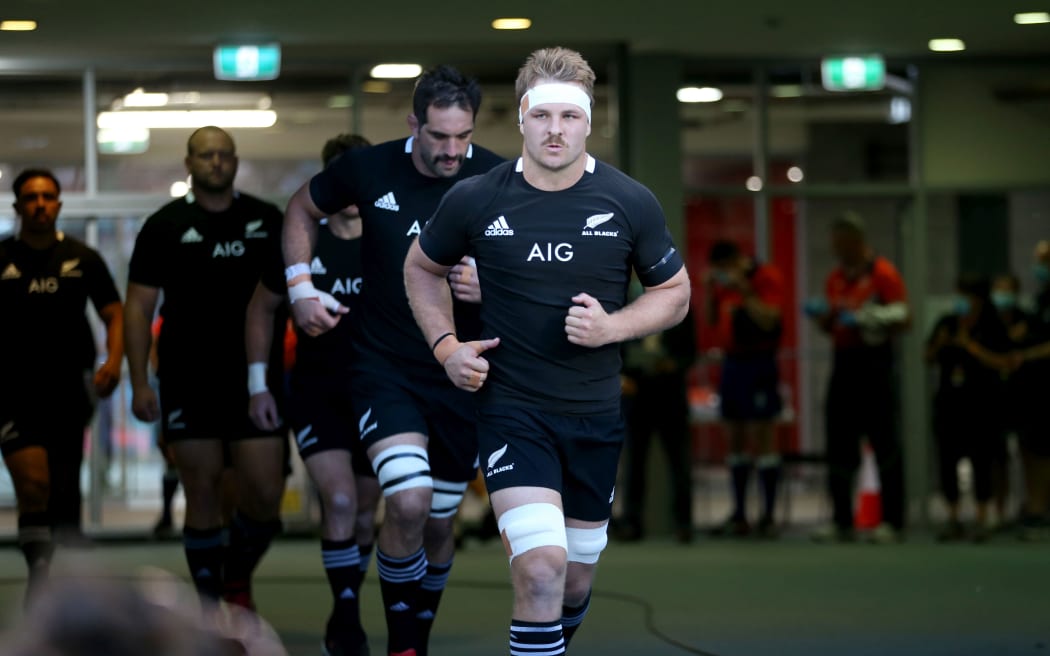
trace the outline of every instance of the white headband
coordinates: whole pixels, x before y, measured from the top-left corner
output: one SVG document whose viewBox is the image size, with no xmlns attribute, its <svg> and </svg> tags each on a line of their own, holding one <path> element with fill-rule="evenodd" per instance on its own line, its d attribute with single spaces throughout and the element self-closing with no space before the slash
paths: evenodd
<svg viewBox="0 0 1050 656">
<path fill-rule="evenodd" d="M 581 108 L 587 117 L 588 123 L 591 123 L 591 99 L 581 88 L 573 84 L 561 83 L 548 83 L 535 86 L 528 90 L 521 99 L 519 107 L 519 123 L 523 122 L 524 114 L 528 112 L 530 108 L 544 104 L 563 103 L 572 104 Z"/>
</svg>

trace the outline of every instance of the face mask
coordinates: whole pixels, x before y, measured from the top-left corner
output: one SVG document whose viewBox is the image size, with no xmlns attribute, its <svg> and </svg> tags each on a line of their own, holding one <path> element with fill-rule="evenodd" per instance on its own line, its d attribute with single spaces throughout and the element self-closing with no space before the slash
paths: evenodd
<svg viewBox="0 0 1050 656">
<path fill-rule="evenodd" d="M 953 309 L 956 315 L 961 316 L 967 315 L 971 312 L 972 306 L 969 300 L 964 297 L 957 297 L 954 302 Z"/>
<path fill-rule="evenodd" d="M 997 309 L 1001 311 L 1013 310 L 1017 305 L 1017 297 L 1013 292 L 994 290 L 991 294 L 991 298 L 992 302 Z"/>
<path fill-rule="evenodd" d="M 1050 265 L 1040 262 L 1034 265 L 1033 270 L 1034 275 L 1037 281 L 1044 284 L 1050 283 Z"/>
</svg>

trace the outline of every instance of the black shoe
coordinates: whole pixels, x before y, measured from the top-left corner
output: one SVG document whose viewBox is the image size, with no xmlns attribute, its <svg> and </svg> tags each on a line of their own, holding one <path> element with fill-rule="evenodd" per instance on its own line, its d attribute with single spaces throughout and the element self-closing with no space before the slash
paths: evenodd
<svg viewBox="0 0 1050 656">
<path fill-rule="evenodd" d="M 949 521 L 937 534 L 937 542 L 954 542 L 964 540 L 966 536 L 965 528 L 960 521 Z"/>
<path fill-rule="evenodd" d="M 768 516 L 762 517 L 757 526 L 756 533 L 759 538 L 763 539 L 774 540 L 779 538 L 779 529 L 774 519 Z"/>
<path fill-rule="evenodd" d="M 709 533 L 713 537 L 745 537 L 751 533 L 751 529 L 750 525 L 745 518 L 732 516 L 721 524 L 711 529 Z"/>
</svg>

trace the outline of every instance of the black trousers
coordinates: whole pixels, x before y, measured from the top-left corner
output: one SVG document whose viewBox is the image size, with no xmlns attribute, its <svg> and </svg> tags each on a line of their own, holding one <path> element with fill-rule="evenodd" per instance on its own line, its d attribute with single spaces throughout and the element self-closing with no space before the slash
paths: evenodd
<svg viewBox="0 0 1050 656">
<path fill-rule="evenodd" d="M 958 474 L 958 462 L 965 457 L 970 461 L 974 480 L 974 491 L 977 501 L 985 502 L 993 498 L 992 473 L 995 463 L 1004 460 L 1006 456 L 1006 439 L 1005 422 L 990 411 L 988 399 L 995 398 L 995 390 L 983 394 L 951 395 L 939 394 L 934 404 L 933 426 L 938 450 L 938 462 L 942 494 L 949 503 L 956 503 L 960 497 Z"/>
<path fill-rule="evenodd" d="M 860 463 L 860 441 L 866 437 L 872 447 L 879 468 L 883 521 L 898 529 L 904 525 L 904 472 L 901 447 L 897 424 L 897 402 L 893 384 L 892 352 L 887 348 L 863 348 L 836 352 L 825 407 L 828 471 L 828 487 L 833 507 L 833 521 L 841 529 L 852 528 L 855 473 Z"/>
<path fill-rule="evenodd" d="M 625 397 L 623 405 L 627 427 L 627 435 L 624 451 L 626 473 L 622 492 L 624 496 L 624 511 L 623 520 L 627 524 L 641 528 L 647 478 L 647 457 L 651 444 L 657 435 L 669 465 L 666 478 L 671 487 L 673 520 L 677 528 L 690 528 L 692 524 L 691 440 L 688 422 L 689 411 L 684 378 L 677 374 L 636 378 L 638 389 L 636 396 Z"/>
</svg>

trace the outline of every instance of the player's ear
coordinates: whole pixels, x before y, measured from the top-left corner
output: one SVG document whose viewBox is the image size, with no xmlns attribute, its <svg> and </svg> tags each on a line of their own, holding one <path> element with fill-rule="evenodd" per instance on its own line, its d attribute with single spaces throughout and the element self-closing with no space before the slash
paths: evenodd
<svg viewBox="0 0 1050 656">
<path fill-rule="evenodd" d="M 418 119 L 414 114 L 410 113 L 407 117 L 406 121 L 409 128 L 412 136 L 418 138 L 420 125 Z"/>
<path fill-rule="evenodd" d="M 519 131 L 523 136 L 524 134 L 524 125 L 522 120 L 520 123 L 519 121 Z"/>
</svg>

